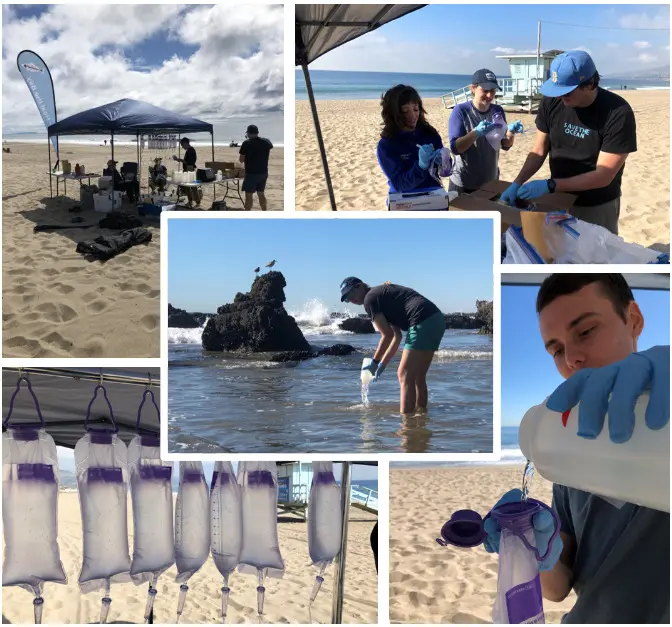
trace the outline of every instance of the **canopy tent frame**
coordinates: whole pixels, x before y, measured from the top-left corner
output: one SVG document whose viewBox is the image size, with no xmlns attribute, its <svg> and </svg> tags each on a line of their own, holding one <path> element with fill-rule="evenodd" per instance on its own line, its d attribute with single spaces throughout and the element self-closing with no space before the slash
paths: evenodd
<svg viewBox="0 0 672 627">
<path fill-rule="evenodd" d="M 297 4 L 295 8 L 295 65 L 300 66 L 303 72 L 314 125 L 332 211 L 337 211 L 337 209 L 325 147 L 308 66 L 319 57 L 336 48 L 373 31 L 381 26 L 422 8 L 428 5 L 332 5 L 324 19 L 320 20 L 306 19 L 302 18 L 300 14 L 312 7 L 325 7 L 330 5 L 301 5 Z M 313 55 L 313 49 L 318 39 L 329 28 L 348 28 L 362 31 Z M 355 20 L 346 21 L 333 18 L 342 6 L 367 7 L 380 7 L 370 20 L 364 21 Z M 304 41 L 302 27 L 318 27 L 307 42 Z M 409 7 L 399 14 L 388 20 L 383 19 L 395 8 L 401 6 Z"/>
</svg>

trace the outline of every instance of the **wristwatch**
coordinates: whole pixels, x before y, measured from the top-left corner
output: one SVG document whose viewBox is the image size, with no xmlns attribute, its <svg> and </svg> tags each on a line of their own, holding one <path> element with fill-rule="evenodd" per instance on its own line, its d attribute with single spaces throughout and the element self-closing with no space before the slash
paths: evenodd
<svg viewBox="0 0 672 627">
<path fill-rule="evenodd" d="M 554 193 L 556 189 L 556 181 L 553 179 L 548 179 L 547 181 L 547 185 L 549 192 L 550 193 Z"/>
</svg>

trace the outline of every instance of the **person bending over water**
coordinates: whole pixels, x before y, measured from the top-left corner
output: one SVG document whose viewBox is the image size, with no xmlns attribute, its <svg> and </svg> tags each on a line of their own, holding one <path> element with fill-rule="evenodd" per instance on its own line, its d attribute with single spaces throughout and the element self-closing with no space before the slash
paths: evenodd
<svg viewBox="0 0 672 627">
<path fill-rule="evenodd" d="M 446 328 L 444 315 L 434 303 L 410 288 L 388 283 L 372 288 L 356 277 L 348 277 L 341 284 L 341 302 L 363 305 L 375 328 L 382 336 L 369 369 L 374 377 L 373 382 L 378 381 L 386 367 L 394 357 L 401 343 L 401 331 L 407 331 L 401 361 L 397 372 L 400 385 L 400 413 L 404 415 L 426 410 L 428 403 L 426 376 L 436 350 L 438 349 Z"/>
<path fill-rule="evenodd" d="M 426 114 L 419 94 L 412 86 L 398 85 L 386 91 L 381 100 L 383 127 L 377 149 L 377 157 L 380 165 L 388 180 L 390 192 L 427 191 L 441 187 L 428 171 L 432 161 L 443 145 L 440 135 L 425 119 Z"/>
</svg>

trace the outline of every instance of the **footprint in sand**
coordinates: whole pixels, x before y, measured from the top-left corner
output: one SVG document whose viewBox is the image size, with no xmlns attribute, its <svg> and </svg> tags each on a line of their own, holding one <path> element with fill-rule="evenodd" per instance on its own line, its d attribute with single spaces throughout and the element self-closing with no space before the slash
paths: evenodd
<svg viewBox="0 0 672 627">
<path fill-rule="evenodd" d="M 40 343 L 37 340 L 29 339 L 23 336 L 17 336 L 8 339 L 3 343 L 7 348 L 22 349 L 24 353 L 33 356 L 41 347 Z"/>
<path fill-rule="evenodd" d="M 76 273 L 81 271 L 82 269 L 81 267 L 75 266 L 67 266 L 62 269 L 62 273 L 63 272 L 70 274 Z"/>
<path fill-rule="evenodd" d="M 143 317 L 140 321 L 140 325 L 148 332 L 152 332 L 158 327 L 159 323 L 159 315 L 150 314 Z"/>
<path fill-rule="evenodd" d="M 52 332 L 52 333 L 45 337 L 44 341 L 58 348 L 63 351 L 69 352 L 72 348 L 72 343 L 56 332 Z"/>
<path fill-rule="evenodd" d="M 35 322 L 41 319 L 41 315 L 39 313 L 35 312 L 31 312 L 21 316 L 24 321 L 33 322 Z"/>
<path fill-rule="evenodd" d="M 75 289 L 73 286 L 63 283 L 58 282 L 53 284 L 52 289 L 63 295 L 66 295 L 70 293 Z"/>
<path fill-rule="evenodd" d="M 106 349 L 106 340 L 101 336 L 96 336 L 84 344 L 83 347 L 75 349 L 74 354 L 78 357 L 91 357 L 91 358 L 104 356 Z"/>
<path fill-rule="evenodd" d="M 78 316 L 78 313 L 70 307 L 64 304 L 58 303 L 44 303 L 35 308 L 43 314 L 44 319 L 50 322 L 59 323 L 69 322 Z"/>
<path fill-rule="evenodd" d="M 107 301 L 97 300 L 90 303 L 87 308 L 90 313 L 97 314 L 101 313 L 107 309 L 109 304 Z"/>
<path fill-rule="evenodd" d="M 152 290 L 151 285 L 144 283 L 135 283 L 125 282 L 118 285 L 119 289 L 123 292 L 134 292 L 142 294 L 146 294 Z"/>
<path fill-rule="evenodd" d="M 8 271 L 7 274 L 11 276 L 24 276 L 32 274 L 32 269 L 20 268 L 18 269 L 13 269 Z"/>
<path fill-rule="evenodd" d="M 160 290 L 152 290 L 146 294 L 147 297 L 151 299 L 154 299 L 159 298 L 160 294 Z"/>
<path fill-rule="evenodd" d="M 53 277 L 59 274 L 60 272 L 59 270 L 52 268 L 48 268 L 41 271 L 42 274 L 48 277 Z"/>
</svg>

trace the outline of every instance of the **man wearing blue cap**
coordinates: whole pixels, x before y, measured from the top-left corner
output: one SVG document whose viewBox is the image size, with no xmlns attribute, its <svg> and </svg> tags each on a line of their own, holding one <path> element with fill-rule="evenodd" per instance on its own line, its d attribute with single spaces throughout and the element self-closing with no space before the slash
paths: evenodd
<svg viewBox="0 0 672 627">
<path fill-rule="evenodd" d="M 355 277 L 347 277 L 340 285 L 341 301 L 363 306 L 374 326 L 382 336 L 371 363 L 367 368 L 374 377 L 373 381 L 377 383 L 386 367 L 396 354 L 401 343 L 401 331 L 407 331 L 401 361 L 397 372 L 401 390 L 400 413 L 405 416 L 426 411 L 428 402 L 428 393 L 426 377 L 435 352 L 439 347 L 446 328 L 445 318 L 437 306 L 429 300 L 410 288 L 389 283 L 372 287 Z"/>
<path fill-rule="evenodd" d="M 501 199 L 513 206 L 517 198 L 528 201 L 556 191 L 576 194 L 577 198 L 571 213 L 578 218 L 604 227 L 617 235 L 620 209 L 621 184 L 624 166 L 628 154 L 637 151 L 635 117 L 630 105 L 620 96 L 599 87 L 599 75 L 589 54 L 578 50 L 564 53 L 555 58 L 550 67 L 551 76 L 541 87 L 543 98 L 536 118 L 537 134 L 535 144 L 514 183 L 502 194 Z M 552 179 L 528 181 L 542 166 L 548 154 Z"/>
<path fill-rule="evenodd" d="M 456 105 L 451 114 L 448 125 L 448 131 L 450 147 L 456 159 L 456 165 L 450 178 L 449 191 L 456 191 L 460 194 L 473 192 L 489 181 L 499 179 L 499 147 L 507 151 L 513 146 L 515 133 L 523 132 L 522 122 L 517 121 L 507 125 L 505 113 L 502 107 L 494 103 L 499 86 L 495 74 L 486 68 L 473 73 L 471 89 L 473 99 Z M 494 132 L 501 135 L 505 129 L 506 134 L 501 140 L 490 143 L 486 137 Z"/>
</svg>

